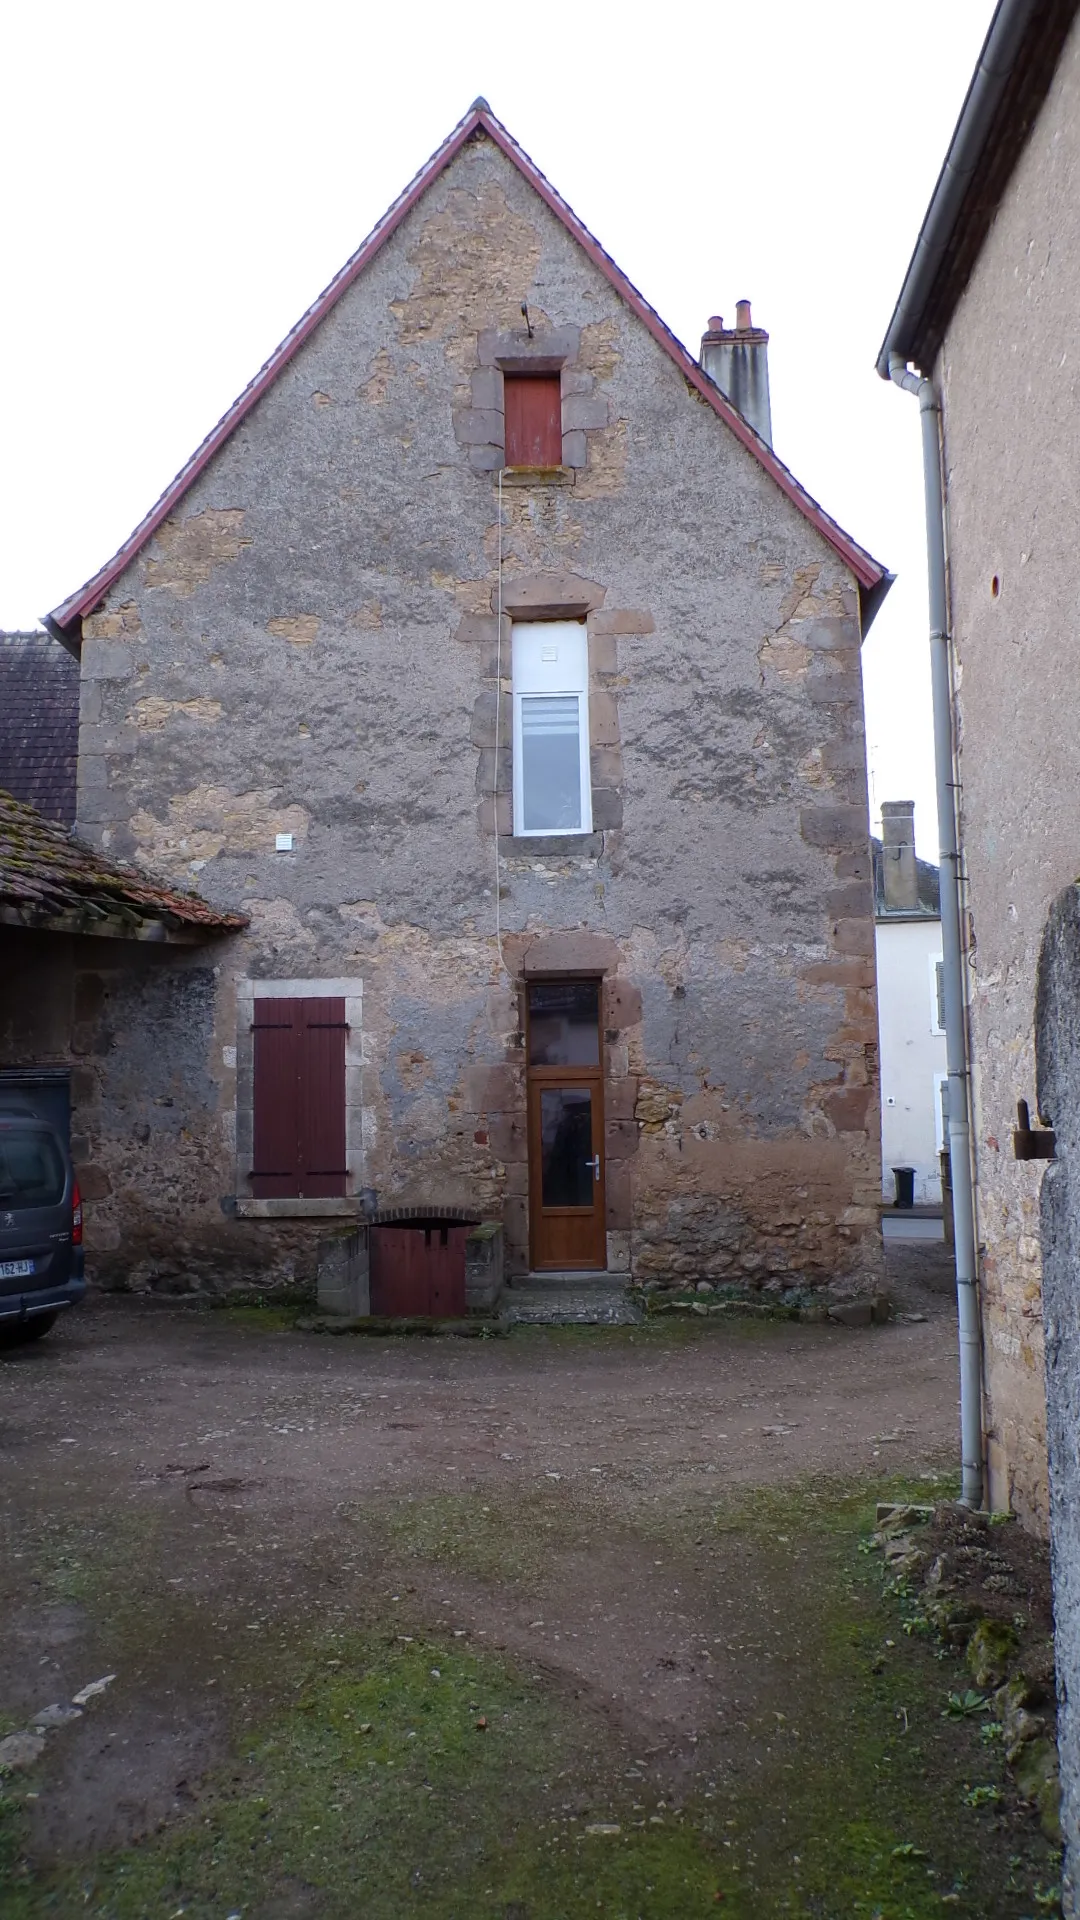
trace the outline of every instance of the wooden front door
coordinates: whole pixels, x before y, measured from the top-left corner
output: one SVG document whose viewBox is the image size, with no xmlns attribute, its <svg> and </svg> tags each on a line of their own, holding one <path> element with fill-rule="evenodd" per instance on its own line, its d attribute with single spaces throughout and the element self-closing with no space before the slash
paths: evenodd
<svg viewBox="0 0 1080 1920">
<path fill-rule="evenodd" d="M 603 1087 L 600 1023 L 601 984 L 599 980 L 531 981 L 527 987 L 527 1064 L 530 1221 L 530 1262 L 533 1270 L 601 1270 L 606 1268 Z"/>
</svg>

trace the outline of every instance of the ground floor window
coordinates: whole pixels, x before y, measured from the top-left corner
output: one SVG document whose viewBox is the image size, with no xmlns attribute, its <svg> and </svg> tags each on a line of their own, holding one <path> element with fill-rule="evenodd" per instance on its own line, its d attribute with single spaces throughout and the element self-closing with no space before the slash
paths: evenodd
<svg viewBox="0 0 1080 1920">
<path fill-rule="evenodd" d="M 348 1031 L 344 998 L 273 998 L 257 998 L 253 1004 L 253 1160 L 250 1189 L 255 1198 L 334 1198 L 347 1192 L 346 1125 L 346 1038 Z"/>
</svg>

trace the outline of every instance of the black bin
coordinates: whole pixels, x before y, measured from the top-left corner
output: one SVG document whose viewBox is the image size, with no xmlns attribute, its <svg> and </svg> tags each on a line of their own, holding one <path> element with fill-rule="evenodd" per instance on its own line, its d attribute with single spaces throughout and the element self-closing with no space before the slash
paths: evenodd
<svg viewBox="0 0 1080 1920">
<path fill-rule="evenodd" d="M 911 1209 L 914 1205 L 915 1168 L 908 1166 L 892 1167 L 894 1179 L 894 1207 L 898 1209 Z"/>
</svg>

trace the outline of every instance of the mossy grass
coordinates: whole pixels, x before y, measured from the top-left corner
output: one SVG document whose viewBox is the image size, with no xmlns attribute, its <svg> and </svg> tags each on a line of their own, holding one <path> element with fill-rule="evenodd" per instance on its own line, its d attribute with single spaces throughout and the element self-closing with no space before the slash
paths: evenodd
<svg viewBox="0 0 1080 1920">
<path fill-rule="evenodd" d="M 946 1706 L 963 1668 L 940 1661 L 926 1638 L 902 1632 L 904 1596 L 883 1584 L 880 1561 L 857 1551 L 873 1525 L 874 1501 L 951 1491 L 941 1481 L 810 1482 L 716 1500 L 670 1516 L 666 1535 L 675 1550 L 692 1546 L 714 1578 L 750 1583 L 774 1631 L 768 1669 L 746 1666 L 743 1706 L 728 1703 L 717 1765 L 692 1768 L 682 1792 L 636 1761 L 633 1738 L 549 1672 L 422 1621 L 422 1596 L 390 1624 L 378 1606 L 347 1632 L 282 1618 L 275 1632 L 230 1637 L 228 1661 L 217 1668 L 232 1724 L 228 1755 L 207 1777 L 194 1812 L 128 1850 L 30 1872 L 21 1868 L 28 1776 L 5 1783 L 0 1816 L 0 1904 L 6 1920 L 85 1914 L 92 1920 L 208 1920 L 294 1913 L 326 1920 L 393 1920 L 416 1913 L 442 1920 L 592 1920 L 673 1920 L 720 1911 L 739 1920 L 808 1915 L 828 1920 L 927 1920 L 948 1910 L 1001 1920 L 1051 1912 L 1056 1860 L 1033 1822 L 1006 1812 L 1001 1744 L 982 1741 L 978 1717 L 950 1716 Z M 423 1560 L 485 1582 L 508 1602 L 534 1579 L 539 1564 L 580 1549 L 590 1508 L 555 1488 L 509 1501 L 478 1491 L 368 1506 L 339 1517 L 341 1553 L 361 1517 L 384 1567 Z M 111 1661 L 172 1657 L 199 1626 L 167 1587 L 168 1545 L 154 1530 L 115 1522 L 47 1536 L 36 1557 L 53 1593 L 75 1593 L 97 1619 Z M 656 1506 L 593 1521 L 596 1531 L 651 1542 Z"/>
</svg>

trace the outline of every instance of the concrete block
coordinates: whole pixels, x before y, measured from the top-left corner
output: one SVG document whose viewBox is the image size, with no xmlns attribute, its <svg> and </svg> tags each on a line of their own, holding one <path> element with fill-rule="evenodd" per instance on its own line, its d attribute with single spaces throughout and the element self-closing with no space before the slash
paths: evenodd
<svg viewBox="0 0 1080 1920">
<path fill-rule="evenodd" d="M 655 623 L 650 611 L 642 609 L 605 609 L 596 612 L 590 619 L 590 631 L 600 635 L 647 635 L 655 632 Z"/>
<path fill-rule="evenodd" d="M 319 1244 L 317 1274 L 317 1304 L 320 1312 L 351 1317 L 362 1317 L 370 1314 L 370 1291 L 368 1231 L 366 1227 L 326 1236 Z"/>
<path fill-rule="evenodd" d="M 568 431 L 564 430 L 562 438 L 562 462 L 564 467 L 577 470 L 584 469 L 587 465 L 587 435 L 582 429 Z"/>
<path fill-rule="evenodd" d="M 504 404 L 503 376 L 500 369 L 493 367 L 480 367 L 472 370 L 470 377 L 472 408 L 488 410 L 502 417 Z"/>
<path fill-rule="evenodd" d="M 124 679 L 130 677 L 135 669 L 132 648 L 125 644 L 95 639 L 83 642 L 81 658 L 81 676 L 83 682 L 95 680 Z"/>
<path fill-rule="evenodd" d="M 596 746 L 612 746 L 620 743 L 620 733 L 617 700 L 614 695 L 603 691 L 591 694 L 589 704 L 590 744 Z"/>
<path fill-rule="evenodd" d="M 594 788 L 592 796 L 592 808 L 593 826 L 595 830 L 603 831 L 621 828 L 623 823 L 623 806 L 621 794 L 612 788 Z"/>
<path fill-rule="evenodd" d="M 453 416 L 454 432 L 460 445 L 498 445 L 502 438 L 504 430 L 503 414 L 494 410 L 470 408 L 455 410 Z"/>
<path fill-rule="evenodd" d="M 503 1231 L 499 1223 L 486 1221 L 471 1231 L 467 1237 L 465 1253 L 466 1271 L 466 1305 L 469 1312 L 491 1312 L 496 1306 L 503 1291 L 504 1268 Z"/>
<path fill-rule="evenodd" d="M 610 413 L 607 399 L 599 395 L 564 394 L 562 402 L 562 422 L 564 435 L 574 430 L 592 431 L 605 428 L 609 425 Z"/>
<path fill-rule="evenodd" d="M 501 445 L 470 445 L 468 451 L 469 464 L 476 472 L 497 472 L 504 464 L 504 451 Z"/>
<path fill-rule="evenodd" d="M 825 848 L 843 849 L 857 847 L 869 837 L 865 807 L 849 806 L 823 807 L 801 809 L 799 820 L 800 835 L 807 844 Z"/>
<path fill-rule="evenodd" d="M 874 1317 L 872 1300 L 867 1299 L 839 1303 L 828 1308 L 828 1317 L 831 1322 L 849 1327 L 867 1327 L 871 1325 Z"/>
</svg>

